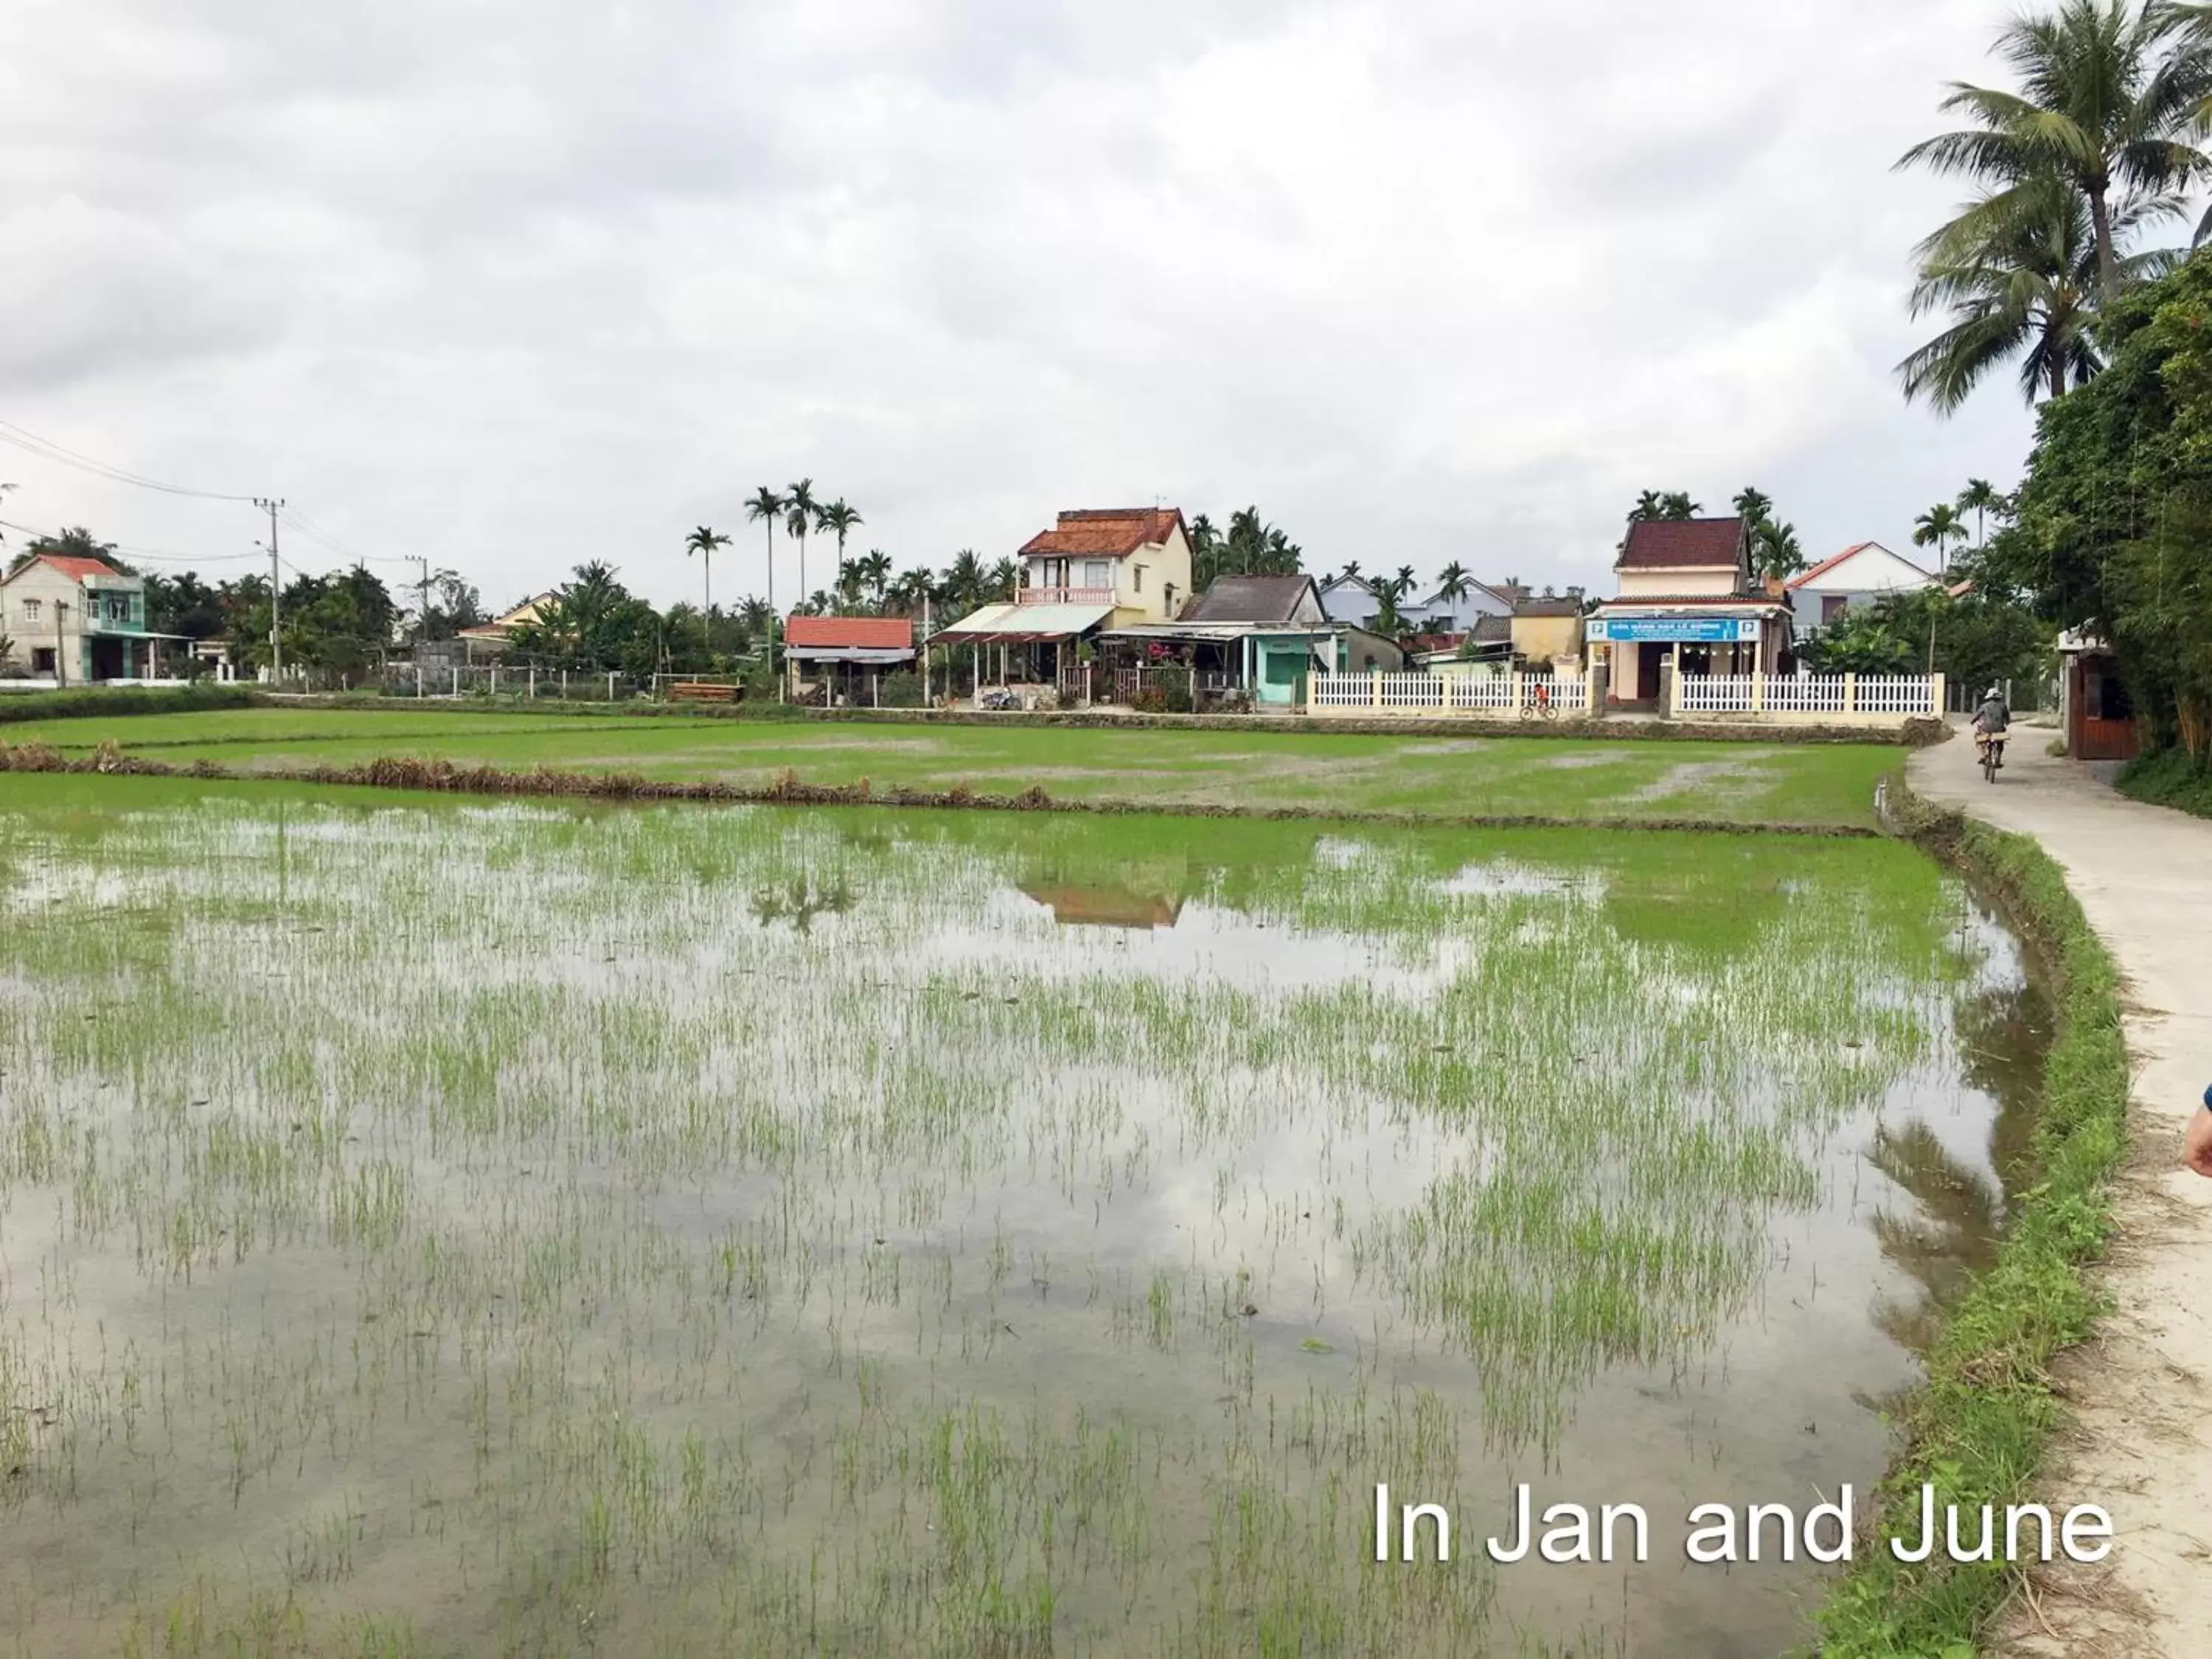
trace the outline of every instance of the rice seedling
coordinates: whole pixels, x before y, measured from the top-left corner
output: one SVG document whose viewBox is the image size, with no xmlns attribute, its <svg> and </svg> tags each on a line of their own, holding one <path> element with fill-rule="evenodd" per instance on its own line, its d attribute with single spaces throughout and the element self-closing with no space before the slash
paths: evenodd
<svg viewBox="0 0 2212 1659">
<path fill-rule="evenodd" d="M 1917 854 L 1887 842 L 1396 829 L 1156 819 L 428 799 L 160 778 L 11 774 L 0 820 L 0 1503 L 18 1549 L 0 1561 L 11 1649 L 22 1654 L 797 1653 L 1200 1655 L 1598 1651 L 1706 1627 L 1782 1647 L 1805 1566 L 1682 1583 L 1677 1569 L 1378 1568 L 1371 1553 L 1374 1486 L 1451 1504 L 1476 1537 L 1515 1479 L 1571 1479 L 1591 1501 L 1774 1500 L 1879 1473 L 1884 1430 L 1863 1405 L 1908 1381 L 1932 1229 L 1963 1257 L 2002 1211 L 1990 1136 L 2015 1111 L 1988 1060 L 1992 1000 L 2022 995 L 2019 952 Z"/>
</svg>

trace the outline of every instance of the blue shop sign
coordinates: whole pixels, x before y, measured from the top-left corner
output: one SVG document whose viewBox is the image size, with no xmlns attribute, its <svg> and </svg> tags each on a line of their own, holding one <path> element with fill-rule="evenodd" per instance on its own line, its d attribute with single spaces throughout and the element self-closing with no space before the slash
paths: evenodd
<svg viewBox="0 0 2212 1659">
<path fill-rule="evenodd" d="M 1625 642 L 1721 642 L 1756 641 L 1760 636 L 1760 620 L 1756 617 L 1720 617 L 1590 618 L 1586 626 L 1587 640 Z"/>
</svg>

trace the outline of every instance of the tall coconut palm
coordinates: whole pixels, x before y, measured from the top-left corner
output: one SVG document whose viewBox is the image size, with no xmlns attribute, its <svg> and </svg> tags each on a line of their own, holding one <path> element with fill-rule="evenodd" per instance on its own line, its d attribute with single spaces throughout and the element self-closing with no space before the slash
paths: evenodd
<svg viewBox="0 0 2212 1659">
<path fill-rule="evenodd" d="M 1956 505 L 1960 513 L 1972 512 L 1976 515 L 1977 530 L 1976 539 L 1978 553 L 1985 553 L 1987 549 L 1986 527 L 1986 514 L 2002 507 L 2004 498 L 1987 479 L 1972 479 L 1958 498 Z"/>
<path fill-rule="evenodd" d="M 1935 548 L 1939 574 L 1948 564 L 1951 544 L 1966 539 L 1967 532 L 1957 509 L 1949 502 L 1940 503 L 1917 519 L 1912 538 L 1916 546 Z"/>
<path fill-rule="evenodd" d="M 1640 492 L 1627 517 L 1631 523 L 1656 520 L 1662 516 L 1663 498 L 1661 492 L 1645 489 Z"/>
<path fill-rule="evenodd" d="M 2018 16 L 2000 33 L 1996 48 L 2020 83 L 2015 92 L 1954 82 L 1941 107 L 1966 116 L 1973 125 L 1915 144 L 1896 164 L 1972 178 L 1990 190 L 1948 227 L 1971 243 L 1987 240 L 1972 221 L 2016 217 L 2020 192 L 2040 192 L 2055 179 L 2078 195 L 2087 211 L 2098 303 L 2114 303 L 2126 283 L 2118 211 L 2130 198 L 2168 197 L 2212 180 L 2212 159 L 2197 145 L 2207 131 L 2206 100 L 2212 95 L 2212 34 L 2202 8 L 2150 0 L 2063 0 L 2054 11 Z"/>
<path fill-rule="evenodd" d="M 715 532 L 708 526 L 700 526 L 688 538 L 685 544 L 687 555 L 698 555 L 703 559 L 705 599 L 702 622 L 708 635 L 708 649 L 712 649 L 711 560 L 715 549 L 730 544 L 732 538 Z"/>
<path fill-rule="evenodd" d="M 799 553 L 799 586 L 803 593 L 806 586 L 805 546 L 807 535 L 818 526 L 821 504 L 813 497 L 811 477 L 805 477 L 787 487 L 784 500 L 787 533 L 798 541 Z"/>
<path fill-rule="evenodd" d="M 1911 297 L 1911 314 L 1947 313 L 1950 325 L 1897 366 L 1908 400 L 1924 398 L 1941 414 L 1954 411 L 1988 373 L 2017 356 L 2022 397 L 2032 404 L 2039 395 L 2060 396 L 2103 368 L 2092 326 L 2096 308 L 2096 243 L 2087 205 L 2079 194 L 2049 179 L 2037 191 L 2012 191 L 2004 214 L 1967 214 L 1929 236 L 1919 247 L 1920 276 Z M 2154 277 L 2172 269 L 2179 258 L 2174 250 L 2154 249 L 2126 256 L 2119 262 L 2123 283 Z M 2165 198 L 2125 204 L 2113 219 L 2122 234 L 2171 209 Z"/>
<path fill-rule="evenodd" d="M 1455 604 L 1468 594 L 1471 585 L 1471 577 L 1462 564 L 1455 561 L 1447 564 L 1440 573 L 1437 597 L 1449 604 Z"/>
<path fill-rule="evenodd" d="M 1731 505 L 1740 517 L 1757 526 L 1772 518 L 1773 500 L 1757 488 L 1747 486 L 1732 499 Z"/>
<path fill-rule="evenodd" d="M 1694 501 L 1686 491 L 1667 492 L 1660 497 L 1658 517 L 1669 521 L 1687 521 L 1694 519 L 1704 511 L 1703 504 Z"/>
<path fill-rule="evenodd" d="M 748 521 L 766 523 L 768 535 L 767 603 L 771 617 L 775 614 L 773 570 L 775 537 L 786 507 L 785 499 L 770 487 L 760 486 L 746 505 Z"/>
<path fill-rule="evenodd" d="M 815 515 L 816 528 L 836 536 L 838 565 L 841 572 L 845 563 L 845 550 L 847 537 L 850 531 L 863 525 L 865 521 L 858 512 L 840 498 L 828 505 L 818 508 Z"/>
</svg>

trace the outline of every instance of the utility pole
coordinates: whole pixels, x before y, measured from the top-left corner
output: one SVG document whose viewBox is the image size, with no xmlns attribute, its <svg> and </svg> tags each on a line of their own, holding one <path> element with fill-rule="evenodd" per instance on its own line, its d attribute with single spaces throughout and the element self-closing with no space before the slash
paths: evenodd
<svg viewBox="0 0 2212 1659">
<path fill-rule="evenodd" d="M 429 562 L 426 556 L 416 556 L 421 568 L 421 578 L 419 586 L 419 611 L 416 649 L 418 663 L 422 646 L 427 640 L 428 618 L 429 612 Z"/>
<path fill-rule="evenodd" d="M 255 498 L 254 504 L 266 511 L 270 519 L 270 532 L 268 546 L 271 562 L 271 617 L 270 643 L 272 658 L 271 674 L 272 689 L 280 685 L 282 664 L 280 624 L 281 572 L 279 564 L 277 514 L 285 503 L 282 498 Z"/>
</svg>

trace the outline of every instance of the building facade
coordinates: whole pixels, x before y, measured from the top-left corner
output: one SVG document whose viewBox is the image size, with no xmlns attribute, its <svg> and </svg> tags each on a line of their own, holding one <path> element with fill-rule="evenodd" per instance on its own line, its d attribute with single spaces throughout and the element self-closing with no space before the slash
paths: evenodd
<svg viewBox="0 0 2212 1659">
<path fill-rule="evenodd" d="M 190 642 L 180 636 L 158 634 L 148 629 L 143 581 L 94 558 L 43 554 L 30 558 L 0 583 L 0 634 L 9 641 L 9 659 L 0 672 L 26 672 L 35 680 L 50 680 L 58 686 L 162 680 L 167 667 L 182 666 Z"/>
<path fill-rule="evenodd" d="M 1751 574 L 1749 521 L 1740 518 L 1632 523 L 1615 560 L 1618 596 L 1598 602 L 1584 623 L 1586 645 L 1594 664 L 1601 660 L 1607 672 L 1607 702 L 1613 706 L 1654 707 L 1662 697 L 1664 675 L 1772 673 L 1780 672 L 1792 647 L 1791 608 L 1785 591 L 1759 582 Z"/>
</svg>

